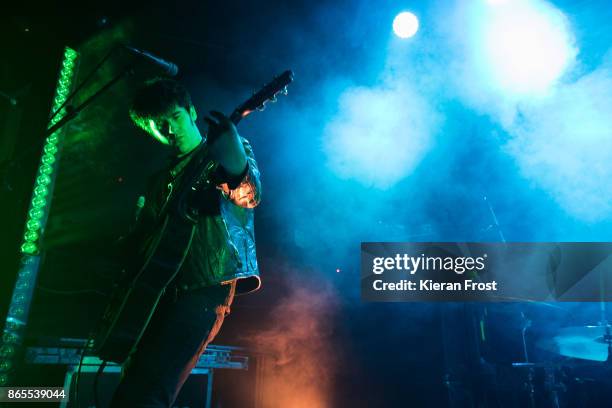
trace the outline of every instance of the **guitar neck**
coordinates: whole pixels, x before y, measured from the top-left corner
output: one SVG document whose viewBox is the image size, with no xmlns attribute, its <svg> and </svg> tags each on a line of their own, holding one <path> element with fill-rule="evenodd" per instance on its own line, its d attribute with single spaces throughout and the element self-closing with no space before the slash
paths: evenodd
<svg viewBox="0 0 612 408">
<path fill-rule="evenodd" d="M 251 112 L 246 111 L 241 107 L 237 107 L 232 113 L 229 117 L 229 119 L 235 124 L 233 125 L 238 125 L 239 122 Z"/>
<path fill-rule="evenodd" d="M 293 81 L 293 71 L 287 70 L 275 78 L 269 83 L 239 106 L 233 111 L 229 118 L 236 126 L 244 117 L 256 110 L 263 110 L 266 102 L 270 101 L 275 103 L 278 92 L 286 95 L 287 91 L 287 85 Z"/>
</svg>

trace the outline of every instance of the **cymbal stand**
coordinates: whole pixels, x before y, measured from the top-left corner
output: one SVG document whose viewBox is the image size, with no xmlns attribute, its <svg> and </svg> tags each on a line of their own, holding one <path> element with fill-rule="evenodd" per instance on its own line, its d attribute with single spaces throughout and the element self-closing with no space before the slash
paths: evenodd
<svg viewBox="0 0 612 408">
<path fill-rule="evenodd" d="M 530 364 L 527 346 L 526 341 L 526 332 L 529 327 L 531 327 L 532 321 L 526 317 L 522 311 L 521 315 L 523 322 L 521 332 L 522 342 L 524 358 L 524 363 L 528 368 L 528 373 L 527 380 L 525 384 L 528 393 L 529 399 L 529 408 L 535 408 L 535 386 L 534 382 L 535 374 L 534 366 Z"/>
<path fill-rule="evenodd" d="M 612 364 L 612 335 L 610 325 L 607 320 L 606 315 L 605 288 L 605 282 L 604 275 L 603 271 L 600 271 L 600 320 L 599 325 L 605 327 L 605 333 L 603 337 L 603 341 L 608 347 L 608 354 L 606 364 Z"/>
</svg>

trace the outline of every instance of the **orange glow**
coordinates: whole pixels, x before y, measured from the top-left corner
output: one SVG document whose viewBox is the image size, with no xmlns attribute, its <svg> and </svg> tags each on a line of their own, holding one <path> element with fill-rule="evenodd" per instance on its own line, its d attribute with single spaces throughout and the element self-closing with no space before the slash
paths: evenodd
<svg viewBox="0 0 612 408">
<path fill-rule="evenodd" d="M 336 296 L 330 288 L 325 288 L 320 280 L 315 283 L 302 280 L 295 282 L 293 290 L 286 298 L 282 299 L 271 315 L 270 327 L 255 335 L 254 341 L 256 349 L 272 354 L 264 370 L 264 377 L 262 386 L 265 399 L 263 406 L 267 408 L 325 408 L 333 406 L 332 397 L 333 382 L 341 350 L 334 349 L 331 345 L 333 314 L 336 308 L 335 303 Z M 300 274 L 308 275 L 304 270 Z"/>
</svg>

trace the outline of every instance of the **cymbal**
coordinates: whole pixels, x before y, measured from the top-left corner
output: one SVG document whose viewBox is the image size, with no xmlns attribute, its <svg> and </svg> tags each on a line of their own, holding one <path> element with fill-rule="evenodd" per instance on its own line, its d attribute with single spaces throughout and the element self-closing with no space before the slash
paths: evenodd
<svg viewBox="0 0 612 408">
<path fill-rule="evenodd" d="M 540 346 L 563 356 L 575 358 L 602 362 L 608 360 L 608 343 L 605 337 L 606 333 L 606 326 L 576 326 L 559 329 L 554 337 L 552 342 L 541 342 Z"/>
<path fill-rule="evenodd" d="M 493 296 L 495 295 L 489 297 L 493 302 L 482 304 L 490 308 L 504 309 L 510 309 L 514 312 L 517 311 L 524 311 L 527 309 L 549 309 L 558 310 L 559 312 L 568 313 L 567 306 L 562 303 L 554 302 L 536 301 L 517 297 L 499 296 Z"/>
<path fill-rule="evenodd" d="M 567 321 L 571 311 L 567 310 L 565 305 L 559 305 L 555 303 L 529 301 L 527 302 L 506 302 L 484 303 L 480 306 L 486 310 L 485 315 L 488 324 L 493 325 L 503 326 L 504 329 L 513 331 L 522 329 L 527 321 L 531 322 L 531 331 L 543 332 L 550 329 L 552 322 L 556 322 L 557 328 L 562 321 Z"/>
</svg>

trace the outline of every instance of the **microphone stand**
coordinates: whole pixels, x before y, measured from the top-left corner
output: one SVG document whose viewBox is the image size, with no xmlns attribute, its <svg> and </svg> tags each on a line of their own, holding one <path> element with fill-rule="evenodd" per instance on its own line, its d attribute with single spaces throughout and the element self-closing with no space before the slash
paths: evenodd
<svg viewBox="0 0 612 408">
<path fill-rule="evenodd" d="M 49 135 L 61 128 L 67 123 L 76 117 L 77 117 L 80 112 L 89 105 L 107 90 L 120 80 L 127 74 L 133 74 L 136 64 L 130 64 L 122 69 L 121 72 L 109 81 L 96 92 L 77 107 L 66 106 L 66 114 L 56 123 L 46 130 L 46 135 Z"/>
<path fill-rule="evenodd" d="M 600 320 L 598 324 L 604 327 L 605 331 L 602 339 L 607 346 L 607 358 L 605 363 L 608 367 L 612 366 L 612 338 L 611 327 L 607 319 L 606 303 L 605 298 L 605 286 L 606 284 L 603 270 L 599 272 L 600 284 L 600 300 L 599 304 L 600 308 Z"/>
<path fill-rule="evenodd" d="M 135 65 L 137 64 L 133 63 L 126 66 L 113 78 L 109 81 L 96 92 L 75 108 L 70 105 L 66 105 L 66 114 L 53 125 L 46 130 L 46 135 L 51 135 L 77 116 L 85 108 L 98 98 L 102 94 L 123 78 L 127 74 L 133 74 Z M 76 389 L 75 399 L 78 406 L 79 396 L 78 392 L 79 388 L 80 366 L 88 345 L 86 344 L 82 351 L 81 358 L 79 365 L 79 370 L 75 379 Z M 52 115 L 52 119 L 58 112 L 57 111 Z M 98 382 L 96 376 L 94 383 Z M 99 65 L 94 71 L 98 69 Z"/>
</svg>

